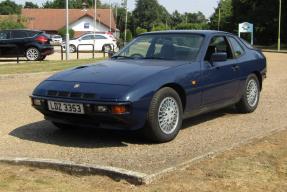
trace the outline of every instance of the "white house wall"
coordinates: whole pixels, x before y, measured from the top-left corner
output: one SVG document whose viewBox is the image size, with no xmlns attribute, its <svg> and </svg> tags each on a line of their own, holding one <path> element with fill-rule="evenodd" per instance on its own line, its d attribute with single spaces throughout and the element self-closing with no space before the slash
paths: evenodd
<svg viewBox="0 0 287 192">
<path fill-rule="evenodd" d="M 89 32 L 90 31 L 94 31 L 94 20 L 92 18 L 88 17 L 84 17 L 82 18 L 71 24 L 70 23 L 70 28 L 74 30 L 75 31 L 81 31 L 81 32 L 85 31 Z M 102 24 L 98 22 L 97 21 L 96 30 L 98 32 L 105 32 L 109 31 L 109 28 Z M 88 29 L 84 27 L 85 25 L 85 23 L 89 23 L 89 27 Z"/>
</svg>

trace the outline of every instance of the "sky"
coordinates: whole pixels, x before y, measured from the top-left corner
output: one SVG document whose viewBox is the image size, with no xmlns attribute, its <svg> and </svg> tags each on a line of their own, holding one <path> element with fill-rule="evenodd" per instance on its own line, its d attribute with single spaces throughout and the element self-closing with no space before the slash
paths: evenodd
<svg viewBox="0 0 287 192">
<path fill-rule="evenodd" d="M 182 13 L 187 12 L 196 12 L 200 11 L 204 13 L 206 17 L 210 17 L 214 11 L 214 9 L 217 5 L 218 0 L 158 0 L 161 5 L 165 6 L 170 13 L 176 10 L 177 10 Z M 129 10 L 133 10 L 135 6 L 135 0 L 128 0 L 128 6 Z M 39 4 L 40 5 L 47 0 L 28 0 Z M 24 4 L 25 0 L 14 0 L 15 2 Z M 115 3 L 119 3 L 122 1 L 120 0 L 111 0 L 111 2 Z M 107 3 L 110 1 L 108 0 L 103 0 L 101 1 Z"/>
</svg>

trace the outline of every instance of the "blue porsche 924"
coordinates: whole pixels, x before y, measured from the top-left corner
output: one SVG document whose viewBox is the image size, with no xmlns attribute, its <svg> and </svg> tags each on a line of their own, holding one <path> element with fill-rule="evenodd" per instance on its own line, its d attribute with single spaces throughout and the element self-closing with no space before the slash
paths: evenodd
<svg viewBox="0 0 287 192">
<path fill-rule="evenodd" d="M 32 94 L 32 105 L 57 127 L 63 129 L 68 129 L 72 127 L 90 127 L 127 130 L 142 130 L 148 138 L 156 142 L 166 142 L 175 138 L 181 128 L 183 119 L 229 106 L 235 105 L 240 113 L 251 113 L 257 108 L 263 81 L 266 76 L 266 59 L 262 52 L 254 48 L 243 40 L 229 33 L 214 31 L 166 31 L 146 33 L 139 36 L 108 60 L 97 63 L 77 67 L 56 74 L 39 84 Z"/>
</svg>

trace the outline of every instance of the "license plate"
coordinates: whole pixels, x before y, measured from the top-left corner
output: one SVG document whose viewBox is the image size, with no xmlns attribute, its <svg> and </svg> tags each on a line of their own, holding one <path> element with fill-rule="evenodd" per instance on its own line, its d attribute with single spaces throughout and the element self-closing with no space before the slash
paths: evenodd
<svg viewBox="0 0 287 192">
<path fill-rule="evenodd" d="M 48 101 L 48 107 L 50 111 L 52 111 L 64 113 L 83 114 L 84 114 L 84 109 L 83 104 L 67 103 L 62 102 Z"/>
</svg>

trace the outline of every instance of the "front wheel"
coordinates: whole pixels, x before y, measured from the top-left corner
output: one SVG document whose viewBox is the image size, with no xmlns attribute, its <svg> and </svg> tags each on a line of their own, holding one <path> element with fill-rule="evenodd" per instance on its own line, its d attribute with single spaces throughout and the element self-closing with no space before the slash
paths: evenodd
<svg viewBox="0 0 287 192">
<path fill-rule="evenodd" d="M 252 75 L 249 75 L 246 81 L 244 91 L 241 99 L 236 105 L 237 110 L 242 113 L 250 113 L 255 111 L 258 105 L 260 97 L 260 87 L 258 79 L 256 75 L 254 74 L 250 74 Z"/>
<path fill-rule="evenodd" d="M 147 121 L 146 125 L 144 129 L 146 137 L 153 141 L 161 143 L 170 141 L 174 139 L 177 135 L 182 125 L 182 116 L 183 112 L 181 99 L 175 90 L 171 88 L 167 87 L 159 90 L 154 96 L 152 100 L 150 105 L 149 110 L 147 117 Z"/>
</svg>

